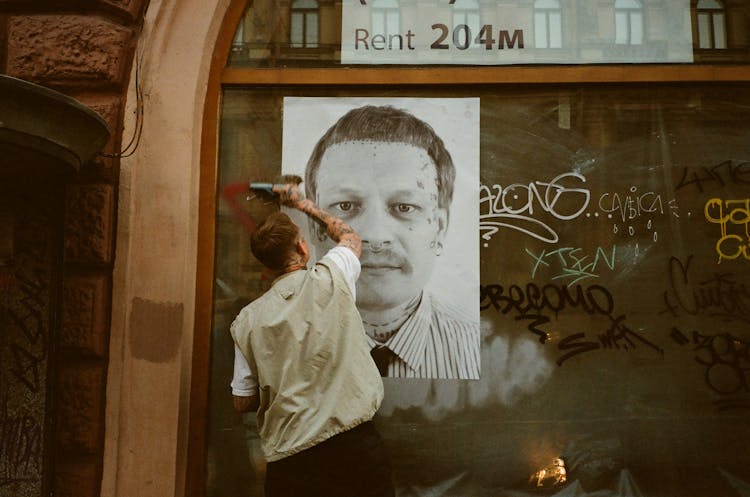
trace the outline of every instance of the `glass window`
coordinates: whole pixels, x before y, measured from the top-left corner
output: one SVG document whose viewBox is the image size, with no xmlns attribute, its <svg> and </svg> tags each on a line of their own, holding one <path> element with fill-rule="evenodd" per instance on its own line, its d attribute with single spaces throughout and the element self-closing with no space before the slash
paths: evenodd
<svg viewBox="0 0 750 497">
<path fill-rule="evenodd" d="M 534 36 L 536 48 L 562 48 L 562 12 L 559 0 L 537 0 L 534 4 Z"/>
<path fill-rule="evenodd" d="M 282 157 L 291 147 L 308 157 L 308 141 L 285 137 L 285 97 L 338 99 L 423 98 L 440 99 L 479 98 L 477 154 L 480 170 L 474 198 L 462 204 L 475 218 L 450 212 L 448 231 L 475 222 L 476 232 L 464 238 L 478 247 L 479 295 L 474 303 L 481 317 L 480 380 L 385 378 L 385 400 L 375 420 L 391 454 L 397 495 L 508 496 L 568 495 L 731 496 L 750 482 L 749 424 L 750 396 L 748 271 L 750 156 L 750 87 L 747 82 L 730 84 L 700 83 L 560 84 L 555 67 L 541 68 L 543 84 L 455 84 L 450 77 L 463 68 L 441 68 L 447 79 L 420 85 L 409 79 L 415 72 L 408 67 L 376 67 L 395 79 L 387 85 L 354 84 L 342 78 L 373 72 L 371 67 L 338 69 L 339 30 L 330 29 L 329 2 L 270 2 L 274 8 L 254 10 L 241 35 L 252 50 L 244 59 L 230 59 L 231 84 L 223 87 L 220 112 L 212 301 L 210 331 L 209 370 L 194 373 L 209 375 L 205 461 L 205 497 L 262 497 L 265 467 L 254 414 L 236 415 L 228 395 L 234 355 L 228 328 L 239 310 L 271 287 L 262 267 L 251 255 L 242 215 L 260 220 L 277 207 L 245 193 L 231 206 L 222 194 L 228 185 L 273 179 L 281 172 Z M 616 37 L 624 52 L 645 41 L 646 11 L 639 0 L 618 0 L 576 24 L 581 29 L 611 33 L 614 6 Z M 562 48 L 563 18 L 560 0 L 518 2 L 517 18 L 532 24 L 536 48 Z M 714 0 L 697 2 L 696 25 L 710 34 L 711 48 L 727 36 L 723 6 Z M 372 29 L 387 34 L 400 30 L 398 1 L 373 0 Z M 479 2 L 456 0 L 455 24 L 490 23 L 488 10 L 479 15 Z M 299 125 L 317 138 L 328 128 L 329 117 L 312 109 Z M 340 74 L 335 82 L 310 84 L 293 67 L 318 64 L 317 78 Z M 467 130 L 456 123 L 440 133 L 449 148 Z M 288 50 L 289 45 L 303 46 L 315 24 L 317 50 Z M 464 280 L 454 278 L 437 286 L 460 295 Z M 267 84 L 268 75 L 278 75 L 283 85 Z M 291 19 L 289 35 L 276 27 Z M 236 68 L 251 61 L 264 69 Z M 458 182 L 463 162 L 456 161 Z M 249 82 L 236 75 L 251 74 Z"/>
<path fill-rule="evenodd" d="M 400 18 L 399 3 L 395 0 L 373 0 L 372 7 L 372 16 L 371 20 L 373 33 L 381 33 L 387 36 L 400 33 L 400 29 L 399 16 Z"/>
<path fill-rule="evenodd" d="M 479 35 L 481 29 L 479 3 L 475 0 L 468 0 L 464 2 L 459 2 L 454 6 L 453 21 L 453 28 L 462 25 L 468 26 L 464 32 L 459 31 L 460 36 L 457 41 L 457 45 L 462 46 L 479 46 L 481 35 Z"/>
<path fill-rule="evenodd" d="M 700 0 L 697 4 L 696 11 L 698 30 L 698 34 L 699 48 L 706 49 L 727 49 L 727 43 L 725 13 L 722 3 L 717 0 Z"/>
<path fill-rule="evenodd" d="M 638 0 L 615 0 L 615 19 L 616 43 L 627 45 L 639 45 L 643 43 L 643 34 L 644 34 L 642 6 Z"/>
<path fill-rule="evenodd" d="M 238 51 L 243 49 L 245 41 L 244 36 L 244 25 L 245 21 L 244 17 L 243 17 L 237 27 L 237 30 L 233 39 L 232 44 L 232 51 Z"/>
<path fill-rule="evenodd" d="M 290 46 L 294 48 L 314 48 L 318 46 L 319 26 L 319 17 L 318 2 L 315 0 L 294 0 L 291 5 L 290 34 Z"/>
<path fill-rule="evenodd" d="M 447 24 L 466 24 L 469 28 L 456 31 L 450 26 L 444 44 L 464 46 L 467 31 L 471 31 L 471 47 L 492 54 L 498 46 L 521 45 L 520 40 L 525 39 L 527 53 L 536 46 L 542 50 L 528 57 L 556 64 L 571 53 L 595 53 L 604 51 L 605 55 L 642 61 L 674 54 L 675 47 L 666 30 L 653 30 L 659 23 L 666 22 L 677 31 L 687 31 L 684 52 L 690 53 L 690 39 L 694 40 L 694 63 L 742 63 L 750 60 L 750 25 L 739 21 L 733 23 L 731 32 L 727 31 L 730 13 L 735 19 L 750 19 L 750 3 L 733 4 L 731 12 L 727 11 L 715 0 L 699 2 L 693 18 L 694 34 L 682 25 L 681 17 L 669 17 L 677 2 L 664 3 L 664 8 L 645 8 L 640 0 L 615 1 L 594 3 L 578 4 L 556 0 L 542 0 L 518 2 L 497 2 L 497 6 L 472 0 L 458 0 L 453 4 L 446 3 L 446 9 L 450 8 Z M 239 50 L 239 33 L 229 60 L 231 66 L 262 67 L 328 67 L 341 66 L 341 6 L 336 2 L 262 0 L 251 5 L 242 24 L 243 49 Z M 396 0 L 368 0 L 372 18 L 360 20 L 372 33 L 396 35 L 416 22 L 410 17 L 414 3 L 400 3 Z M 416 39 L 418 51 L 438 38 L 439 33 L 433 29 L 427 36 Z M 700 48 L 728 48 L 733 49 L 710 53 Z M 647 37 L 648 16 L 656 16 Z M 600 40 L 606 40 L 609 46 L 602 48 Z M 577 34 L 570 31 L 568 25 L 577 30 Z M 316 50 L 298 50 L 312 46 Z M 502 43 L 504 29 L 509 29 Z M 491 45 L 493 49 L 485 50 L 485 45 Z M 508 49 L 504 55 L 516 52 Z"/>
<path fill-rule="evenodd" d="M 750 378 L 743 362 L 750 345 L 745 287 L 750 283 L 743 247 L 747 242 L 747 196 L 750 168 L 750 87 L 637 85 L 606 87 L 580 85 L 528 88 L 454 86 L 450 88 L 345 87 L 225 88 L 220 129 L 219 185 L 272 178 L 280 172 L 285 97 L 480 97 L 480 188 L 478 192 L 481 298 L 481 377 L 480 381 L 385 379 L 385 400 L 376 421 L 391 454 L 399 495 L 553 495 L 566 487 L 615 496 L 624 488 L 639 488 L 642 495 L 697 495 L 732 495 L 719 489 L 750 480 L 749 436 Z M 232 412 L 227 390 L 232 368 L 232 345 L 227 328 L 241 307 L 269 288 L 260 265 L 250 255 L 245 230 L 223 199 L 218 201 L 208 464 L 208 497 L 262 496 L 263 467 L 253 414 L 239 418 Z M 241 206 L 257 220 L 274 209 L 271 205 L 241 196 Z M 321 116 L 311 109 L 307 127 L 322 135 Z M 449 226 L 467 223 L 452 210 Z M 448 142 L 465 131 L 456 129 L 444 135 Z M 461 286 L 457 279 L 445 288 Z"/>
</svg>

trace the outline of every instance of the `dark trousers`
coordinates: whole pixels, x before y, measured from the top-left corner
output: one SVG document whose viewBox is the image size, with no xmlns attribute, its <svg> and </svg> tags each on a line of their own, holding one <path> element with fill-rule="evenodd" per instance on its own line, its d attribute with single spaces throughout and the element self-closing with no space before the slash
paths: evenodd
<svg viewBox="0 0 750 497">
<path fill-rule="evenodd" d="M 394 489 L 392 484 L 390 463 L 381 437 L 371 422 L 367 422 L 342 433 L 306 450 L 267 465 L 265 485 L 265 497 L 394 497 Z"/>
</svg>

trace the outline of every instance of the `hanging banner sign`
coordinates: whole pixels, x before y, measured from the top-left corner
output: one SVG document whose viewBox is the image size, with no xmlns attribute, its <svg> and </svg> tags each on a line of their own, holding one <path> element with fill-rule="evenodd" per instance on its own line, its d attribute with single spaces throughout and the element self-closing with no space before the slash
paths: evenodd
<svg viewBox="0 0 750 497">
<path fill-rule="evenodd" d="M 594 2 L 587 0 L 485 1 L 467 0 L 343 0 L 341 64 L 453 64 L 476 65 L 634 63 L 688 63 L 693 61 L 690 0 L 618 0 L 606 2 Z"/>
</svg>

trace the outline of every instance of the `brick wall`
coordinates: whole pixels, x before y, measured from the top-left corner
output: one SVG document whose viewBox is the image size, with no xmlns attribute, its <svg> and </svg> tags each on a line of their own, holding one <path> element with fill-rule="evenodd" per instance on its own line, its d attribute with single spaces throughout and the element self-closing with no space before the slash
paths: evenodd
<svg viewBox="0 0 750 497">
<path fill-rule="evenodd" d="M 111 294 L 119 168 L 119 159 L 101 156 L 86 164 L 67 187 L 65 224 L 62 329 L 59 333 L 59 364 L 56 385 L 54 452 L 52 458 L 54 496 L 92 497 L 100 494 L 103 451 L 105 393 L 111 313 Z M 124 104 L 136 44 L 140 31 L 147 0 L 100 0 L 16 1 L 0 0 L 0 72 L 49 87 L 77 99 L 99 113 L 108 124 L 113 134 L 103 152 L 114 156 L 131 137 L 122 137 Z"/>
</svg>

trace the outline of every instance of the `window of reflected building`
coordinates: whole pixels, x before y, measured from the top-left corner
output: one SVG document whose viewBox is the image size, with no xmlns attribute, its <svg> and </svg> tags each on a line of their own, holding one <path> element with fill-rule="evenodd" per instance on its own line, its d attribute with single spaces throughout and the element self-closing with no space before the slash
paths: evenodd
<svg viewBox="0 0 750 497">
<path fill-rule="evenodd" d="M 290 46 L 294 48 L 314 48 L 318 46 L 319 40 L 319 6 L 317 0 L 294 0 L 291 5 L 290 18 Z"/>
<path fill-rule="evenodd" d="M 244 47 L 244 41 L 245 37 L 244 30 L 245 18 L 243 17 L 238 25 L 236 32 L 232 41 L 232 52 L 241 51 Z"/>
<path fill-rule="evenodd" d="M 562 35 L 563 31 L 562 26 L 562 10 L 560 0 L 536 0 L 534 4 L 534 39 L 536 48 L 562 48 L 563 44 Z"/>
<path fill-rule="evenodd" d="M 468 0 L 454 7 L 453 20 L 453 25 L 454 29 L 458 26 L 464 25 L 469 28 L 463 31 L 463 35 L 468 39 L 457 39 L 457 46 L 465 46 L 476 47 L 481 45 L 479 42 L 480 36 L 472 38 L 471 34 L 479 34 L 481 29 L 479 3 L 475 0 Z M 461 30 L 453 32 L 461 33 Z"/>
<path fill-rule="evenodd" d="M 615 40 L 617 44 L 630 45 L 639 45 L 643 43 L 644 39 L 644 27 L 643 8 L 640 0 L 615 0 Z"/>
<path fill-rule="evenodd" d="M 696 16 L 698 28 L 698 46 L 702 49 L 727 49 L 726 23 L 726 18 L 724 6 L 719 0 L 699 0 L 696 7 Z"/>
<path fill-rule="evenodd" d="M 382 33 L 387 36 L 399 33 L 400 29 L 400 14 L 399 5 L 396 0 L 374 0 L 372 4 L 372 11 L 371 24 L 373 33 Z"/>
</svg>

